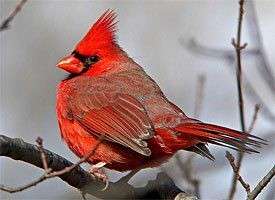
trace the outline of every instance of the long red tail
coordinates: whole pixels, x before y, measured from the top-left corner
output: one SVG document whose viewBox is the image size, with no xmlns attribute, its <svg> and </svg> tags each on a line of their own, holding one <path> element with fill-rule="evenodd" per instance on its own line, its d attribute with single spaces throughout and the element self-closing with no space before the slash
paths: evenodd
<svg viewBox="0 0 275 200">
<path fill-rule="evenodd" d="M 186 136 L 191 137 L 203 143 L 211 143 L 217 145 L 224 146 L 235 150 L 244 152 L 249 153 L 255 152 L 256 153 L 260 153 L 252 148 L 255 147 L 260 147 L 265 144 L 265 140 L 262 139 L 256 136 L 231 129 L 215 125 L 200 122 L 191 123 L 181 124 L 172 129 L 177 132 L 182 134 L 182 137 Z M 200 149 L 204 152 L 205 150 Z M 207 157 L 209 156 L 203 155 Z"/>
</svg>

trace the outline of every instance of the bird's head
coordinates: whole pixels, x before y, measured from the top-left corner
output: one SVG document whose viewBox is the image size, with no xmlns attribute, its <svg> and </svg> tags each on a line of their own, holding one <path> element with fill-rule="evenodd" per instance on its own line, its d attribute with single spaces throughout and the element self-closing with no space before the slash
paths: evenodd
<svg viewBox="0 0 275 200">
<path fill-rule="evenodd" d="M 117 43 L 115 34 L 117 21 L 115 19 L 117 15 L 114 11 L 108 10 L 102 14 L 100 18 L 96 21 L 88 32 L 80 42 L 76 46 L 73 52 L 69 56 L 64 58 L 56 64 L 60 68 L 65 70 L 74 75 L 100 75 L 112 70 L 112 63 L 119 61 L 123 59 L 128 58 L 125 52 L 121 49 Z"/>
</svg>

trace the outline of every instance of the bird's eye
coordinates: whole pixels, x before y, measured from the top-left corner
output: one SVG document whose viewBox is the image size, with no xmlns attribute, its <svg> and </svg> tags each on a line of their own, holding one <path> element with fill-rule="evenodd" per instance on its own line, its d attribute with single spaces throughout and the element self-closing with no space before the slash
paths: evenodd
<svg viewBox="0 0 275 200">
<path fill-rule="evenodd" d="M 82 61 L 85 68 L 86 69 L 87 69 L 92 65 L 98 62 L 100 59 L 97 55 L 91 55 L 93 56 L 88 56 L 83 59 Z"/>
<path fill-rule="evenodd" d="M 99 57 L 96 55 L 95 55 L 88 57 L 88 58 L 91 64 L 94 64 L 99 61 Z"/>
<path fill-rule="evenodd" d="M 100 59 L 100 57 L 96 55 L 88 56 L 78 53 L 80 52 L 74 51 L 73 50 L 72 55 L 81 61 L 84 67 L 83 72 L 86 72 L 93 64 L 97 63 Z"/>
</svg>

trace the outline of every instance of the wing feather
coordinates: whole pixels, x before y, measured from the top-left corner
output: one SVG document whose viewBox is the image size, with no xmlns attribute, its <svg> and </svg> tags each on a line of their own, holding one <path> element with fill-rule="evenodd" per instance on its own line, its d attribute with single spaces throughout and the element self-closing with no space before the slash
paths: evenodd
<svg viewBox="0 0 275 200">
<path fill-rule="evenodd" d="M 68 109 L 75 120 L 77 120 L 80 125 L 91 134 L 94 134 L 98 136 L 104 134 L 104 138 L 108 140 L 130 148 L 137 152 L 147 156 L 151 154 L 150 150 L 147 146 L 146 138 L 147 139 L 151 138 L 154 134 L 154 128 L 144 108 L 140 102 L 132 96 L 125 94 L 106 94 L 102 92 L 97 91 L 93 92 L 87 92 L 77 95 L 70 101 Z"/>
</svg>

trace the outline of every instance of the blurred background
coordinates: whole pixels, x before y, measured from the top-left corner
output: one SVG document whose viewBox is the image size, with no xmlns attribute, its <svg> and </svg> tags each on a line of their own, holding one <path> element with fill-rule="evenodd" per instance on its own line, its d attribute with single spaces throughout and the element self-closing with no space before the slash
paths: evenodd
<svg viewBox="0 0 275 200">
<path fill-rule="evenodd" d="M 238 5 L 237 0 L 186 0 L 162 1 L 158 0 L 144 1 L 84 1 L 38 0 L 36 1 L 27 1 L 21 11 L 10 24 L 10 29 L 0 32 L 1 42 L 1 72 L 1 105 L 0 109 L 1 117 L 0 133 L 12 137 L 18 137 L 29 143 L 34 143 L 37 136 L 43 137 L 46 148 L 74 162 L 78 159 L 67 147 L 60 137 L 55 111 L 56 89 L 59 82 L 66 76 L 66 72 L 57 69 L 55 65 L 60 59 L 69 54 L 99 16 L 110 7 L 118 13 L 119 24 L 118 39 L 119 43 L 137 63 L 141 65 L 158 83 L 168 98 L 181 107 L 189 117 L 193 117 L 199 75 L 205 75 L 204 91 L 199 118 L 203 121 L 233 128 L 240 129 L 236 84 L 234 69 L 234 53 L 231 38 L 235 37 L 237 29 Z M 275 87 L 274 83 L 275 65 L 275 11 L 275 0 L 255 0 L 254 4 L 257 23 L 256 27 L 251 8 L 245 13 L 242 40 L 248 44 L 243 57 L 243 72 L 246 80 L 244 84 L 245 118 L 248 127 L 254 112 L 254 105 L 258 103 L 263 104 L 252 133 L 269 141 L 269 145 L 260 149 L 260 154 L 245 155 L 240 173 L 252 189 L 274 164 L 275 102 Z M 192 165 L 193 176 L 200 180 L 201 199 L 225 199 L 228 195 L 232 179 L 232 170 L 225 156 L 225 149 L 209 146 L 216 159 L 215 163 L 198 156 L 194 158 Z M 59 179 L 55 178 L 45 181 L 30 189 L 14 194 L 0 192 L 0 199 L 81 199 L 78 191 Z M 42 170 L 25 163 L 1 157 L 1 183 L 10 186 L 18 186 L 28 183 L 43 174 Z M 146 185 L 147 181 L 155 178 L 158 171 L 166 171 L 181 189 L 188 190 L 188 185 L 182 175 L 182 166 L 177 165 L 176 158 L 172 159 L 160 168 L 143 169 L 129 182 L 138 187 Z M 1 0 L 0 20 L 4 19 L 14 7 L 17 1 L 9 0 Z M 260 194 L 259 199 L 271 199 L 274 194 L 274 181 Z M 111 181 L 116 181 L 125 174 L 106 170 Z M 235 199 L 244 199 L 246 195 L 245 191 L 239 184 Z M 183 162 L 189 154 L 181 152 L 179 156 Z"/>
</svg>

